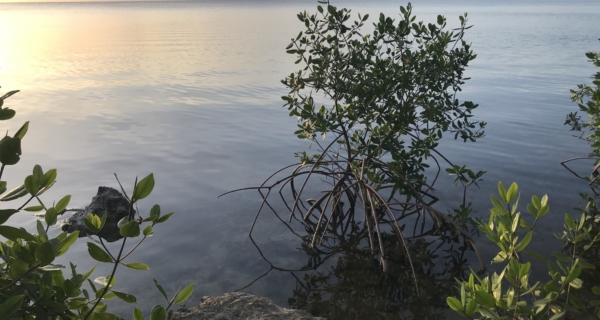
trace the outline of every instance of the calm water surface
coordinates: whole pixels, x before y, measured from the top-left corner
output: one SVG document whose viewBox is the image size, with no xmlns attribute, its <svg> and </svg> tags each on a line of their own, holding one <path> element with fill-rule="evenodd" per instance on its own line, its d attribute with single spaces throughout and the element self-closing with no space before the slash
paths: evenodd
<svg viewBox="0 0 600 320">
<path fill-rule="evenodd" d="M 0 83 L 5 91 L 19 89 L 23 91 L 10 99 L 8 105 L 17 110 L 17 118 L 3 125 L 12 133 L 26 120 L 32 121 L 24 143 L 22 162 L 4 174 L 9 182 L 21 181 L 36 163 L 59 170 L 58 185 L 44 196 L 50 201 L 70 192 L 74 208 L 87 205 L 99 185 L 116 186 L 114 171 L 129 188 L 135 178 L 154 171 L 157 184 L 152 196 L 138 206 L 142 213 L 158 202 L 166 212 L 177 212 L 169 223 L 155 228 L 155 234 L 132 259 L 148 262 L 152 270 L 144 273 L 121 270 L 118 278 L 122 291 L 134 293 L 146 311 L 159 300 L 150 279 L 156 278 L 171 292 L 193 280 L 198 285 L 190 303 L 195 304 L 202 295 L 215 295 L 241 288 L 268 269 L 246 236 L 260 198 L 253 192 L 240 193 L 217 199 L 218 194 L 237 188 L 256 185 L 277 168 L 295 161 L 292 153 L 308 146 L 294 137 L 294 120 L 288 117 L 279 97 L 286 93 L 279 80 L 296 70 L 293 57 L 284 54 L 286 45 L 303 27 L 294 15 L 301 10 L 314 10 L 316 2 L 253 2 L 232 0 L 227 2 L 90 3 L 0 4 Z M 577 193 L 586 188 L 559 165 L 560 160 L 587 154 L 587 146 L 573 138 L 563 123 L 565 115 L 576 108 L 569 100 L 569 89 L 588 81 L 593 71 L 583 53 L 599 48 L 600 6 L 593 2 L 529 2 L 499 6 L 489 2 L 415 2 L 417 18 L 430 22 L 442 13 L 457 25 L 457 16 L 466 10 L 474 27 L 467 36 L 478 56 L 468 71 L 469 81 L 460 97 L 480 104 L 476 117 L 489 123 L 486 137 L 475 144 L 447 140 L 441 150 L 457 163 L 488 171 L 481 189 L 471 193 L 478 215 L 485 214 L 497 181 L 519 183 L 527 200 L 533 192 L 550 195 L 551 213 L 539 228 L 555 231 L 562 229 L 562 214 L 577 204 Z M 260 222 L 262 248 L 288 267 L 302 267 L 306 256 L 297 253 L 298 242 L 267 215 Z M 285 305 L 296 283 L 289 274 L 273 273 L 244 291 L 265 295 Z M 396 2 L 348 3 L 356 12 L 396 16 L 399 12 Z M 440 209 L 453 207 L 458 191 L 447 177 L 439 183 Z M 83 240 L 68 255 L 84 270 L 91 267 Z M 11 219 L 16 224 L 32 229 L 35 217 L 25 213 Z M 550 235 L 537 237 L 539 250 L 552 250 L 541 244 L 556 243 Z M 109 274 L 109 266 L 98 266 L 96 276 Z M 590 167 L 582 163 L 576 168 L 586 174 Z M 493 248 L 483 247 L 491 258 Z"/>
</svg>

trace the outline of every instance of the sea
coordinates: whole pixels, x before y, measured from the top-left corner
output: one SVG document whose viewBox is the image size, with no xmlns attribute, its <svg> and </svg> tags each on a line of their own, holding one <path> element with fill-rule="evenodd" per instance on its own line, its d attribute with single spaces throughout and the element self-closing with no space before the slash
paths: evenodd
<svg viewBox="0 0 600 320">
<path fill-rule="evenodd" d="M 151 279 L 155 279 L 171 294 L 189 283 L 197 283 L 187 306 L 197 305 L 201 297 L 239 290 L 268 297 L 284 307 L 292 307 L 304 273 L 272 272 L 252 283 L 271 268 L 247 236 L 262 198 L 253 190 L 218 196 L 231 190 L 260 185 L 272 172 L 297 161 L 293 153 L 308 150 L 310 143 L 295 137 L 296 119 L 290 117 L 280 97 L 288 92 L 280 81 L 301 67 L 284 48 L 304 27 L 295 15 L 301 11 L 316 12 L 319 2 L 310 0 L 202 0 L 185 2 L 90 2 L 0 3 L 0 83 L 3 92 L 21 90 L 3 104 L 17 111 L 15 118 L 1 123 L 10 136 L 26 121 L 31 121 L 22 145 L 22 159 L 17 165 L 7 167 L 2 178 L 13 188 L 29 174 L 35 164 L 58 170 L 57 184 L 41 197 L 48 204 L 70 193 L 72 208 L 84 208 L 102 185 L 118 188 L 115 173 L 127 191 L 132 189 L 135 179 L 154 173 L 156 185 L 151 195 L 139 203 L 136 210 L 145 215 L 154 204 L 160 204 L 163 213 L 176 212 L 167 223 L 155 226 L 153 234 L 127 259 L 148 263 L 151 271 L 118 270 L 116 290 L 137 295 L 137 305 L 147 313 L 163 299 Z M 478 56 L 465 71 L 468 79 L 457 98 L 478 103 L 474 119 L 488 122 L 484 138 L 473 143 L 444 138 L 439 150 L 455 163 L 487 172 L 477 187 L 467 189 L 476 217 L 487 217 L 498 182 L 519 184 L 523 210 L 533 194 L 549 196 L 550 213 L 536 225 L 542 232 L 534 237 L 532 248 L 546 254 L 559 249 L 561 243 L 553 234 L 562 231 L 564 214 L 581 204 L 579 193 L 588 191 L 587 184 L 560 165 L 562 160 L 586 156 L 591 148 L 564 124 L 567 113 L 577 111 L 569 92 L 581 83 L 591 83 L 591 75 L 597 71 L 585 56 L 586 52 L 600 50 L 600 3 L 595 0 L 552 1 L 418 0 L 412 3 L 418 21 L 435 22 L 438 13 L 447 17 L 451 28 L 459 25 L 458 16 L 467 12 L 471 27 L 464 36 Z M 263 253 L 285 268 L 301 269 L 308 257 L 298 250 L 301 243 L 268 211 L 259 217 L 256 238 Z M 369 13 L 373 23 L 380 13 L 399 20 L 401 1 L 331 1 L 332 5 L 352 9 L 353 18 Z M 112 266 L 91 260 L 87 255 L 86 238 L 82 238 L 57 263 L 73 261 L 82 272 L 98 264 L 93 277 L 107 276 Z M 436 185 L 437 208 L 444 211 L 457 207 L 463 192 L 444 171 Z M 36 215 L 22 211 L 8 222 L 35 232 Z M 594 161 L 569 161 L 570 167 L 582 176 L 590 175 Z M 478 240 L 489 263 L 497 250 L 482 238 Z M 119 315 L 130 318 L 132 305 L 110 303 Z M 52 237 L 61 232 L 57 225 L 49 230 Z M 323 291 L 325 301 L 335 293 Z M 402 316 L 421 319 L 413 313 Z M 442 310 L 442 317 L 452 314 Z"/>
</svg>

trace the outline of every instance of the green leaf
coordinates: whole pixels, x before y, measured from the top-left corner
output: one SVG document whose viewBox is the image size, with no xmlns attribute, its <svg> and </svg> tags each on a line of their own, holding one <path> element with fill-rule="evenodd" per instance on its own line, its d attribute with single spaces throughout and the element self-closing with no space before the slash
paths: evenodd
<svg viewBox="0 0 600 320">
<path fill-rule="evenodd" d="M 3 210 L 0 210 L 0 225 L 5 223 L 11 216 L 18 212 L 17 210 L 13 209 L 7 209 Z"/>
<path fill-rule="evenodd" d="M 544 195 L 540 201 L 540 203 L 542 207 L 547 205 L 548 198 L 547 194 L 545 195 Z"/>
<path fill-rule="evenodd" d="M 565 311 L 558 313 L 549 318 L 548 320 L 553 320 L 564 319 L 565 313 Z"/>
<path fill-rule="evenodd" d="M 29 122 L 28 120 L 27 122 L 25 122 L 21 128 L 16 132 L 15 137 L 15 138 L 19 138 L 21 140 L 23 139 L 28 130 Z"/>
<path fill-rule="evenodd" d="M 160 206 L 157 204 L 156 204 L 151 208 L 149 217 L 144 220 L 145 221 L 151 221 L 153 222 L 157 220 L 160 216 Z"/>
<path fill-rule="evenodd" d="M 193 291 L 195 284 L 192 283 L 184 288 L 177 296 L 175 300 L 175 303 L 181 303 L 188 299 L 191 295 Z"/>
<path fill-rule="evenodd" d="M 592 292 L 596 295 L 600 295 L 600 288 L 599 286 L 595 286 L 592 288 Z"/>
<path fill-rule="evenodd" d="M 10 275 L 11 277 L 16 280 L 24 276 L 28 269 L 28 263 L 20 259 L 16 258 L 17 259 L 12 260 L 10 266 L 10 271 L 9 269 Z"/>
<path fill-rule="evenodd" d="M 477 303 L 475 299 L 470 299 L 466 305 L 465 312 L 468 316 L 470 316 L 476 312 L 477 307 Z"/>
<path fill-rule="evenodd" d="M 571 216 L 567 213 L 566 213 L 564 217 L 565 223 L 569 230 L 573 230 L 573 232 L 576 228 L 575 223 Z"/>
<path fill-rule="evenodd" d="M 21 185 L 0 196 L 0 201 L 9 201 L 17 199 L 22 197 L 28 194 L 27 190 L 25 188 L 24 184 Z"/>
<path fill-rule="evenodd" d="M 136 303 L 137 301 L 136 297 L 130 294 L 120 292 L 116 291 L 112 291 L 118 298 L 126 302 L 127 303 Z"/>
<path fill-rule="evenodd" d="M 509 202 L 507 196 L 507 192 L 502 183 L 503 182 L 498 182 L 498 190 L 499 194 L 501 197 L 505 202 Z"/>
<path fill-rule="evenodd" d="M 36 220 L 36 228 L 38 232 L 39 237 L 43 239 L 43 241 L 48 241 L 48 237 L 44 227 L 41 221 L 40 220 Z"/>
<path fill-rule="evenodd" d="M 70 201 L 71 197 L 71 195 L 66 195 L 60 200 L 58 202 L 54 207 L 58 213 L 62 211 L 66 208 Z"/>
<path fill-rule="evenodd" d="M 153 234 L 153 229 L 151 225 L 147 225 L 143 230 L 143 235 L 146 237 L 152 236 Z"/>
<path fill-rule="evenodd" d="M 94 265 L 94 267 L 84 274 L 82 276 L 82 281 L 84 281 L 88 279 L 93 273 L 95 270 L 96 265 L 95 267 Z"/>
<path fill-rule="evenodd" d="M 539 198 L 537 196 L 533 195 L 532 197 L 532 201 L 531 201 L 535 208 L 539 210 L 542 206 L 541 202 Z"/>
<path fill-rule="evenodd" d="M 518 252 L 519 252 L 525 249 L 525 248 L 530 242 L 532 238 L 533 232 L 531 231 L 529 232 L 528 232 L 520 243 L 515 247 L 515 251 Z"/>
<path fill-rule="evenodd" d="M 155 183 L 153 174 L 151 173 L 140 181 L 139 182 L 135 187 L 134 189 L 134 193 L 132 197 L 132 198 L 136 200 L 140 200 L 146 198 L 152 191 L 154 187 Z"/>
<path fill-rule="evenodd" d="M 535 308 L 539 307 L 544 306 L 553 300 L 549 298 L 542 298 L 544 299 L 540 299 L 536 300 L 533 304 L 534 309 Z"/>
<path fill-rule="evenodd" d="M 63 240 L 54 248 L 55 256 L 58 257 L 62 255 L 67 252 L 70 247 L 77 239 L 79 235 L 79 231 L 74 231 L 74 232 L 70 234 Z"/>
<path fill-rule="evenodd" d="M 57 220 L 58 213 L 57 211 L 53 206 L 46 211 L 44 218 L 48 226 L 52 226 L 52 225 L 56 224 Z"/>
<path fill-rule="evenodd" d="M 16 113 L 16 111 L 11 109 L 5 108 L 4 109 L 0 109 L 0 120 L 8 120 L 14 117 Z"/>
<path fill-rule="evenodd" d="M 507 253 L 506 253 L 502 251 L 496 255 L 492 261 L 492 263 L 500 263 L 506 260 L 508 257 Z"/>
<path fill-rule="evenodd" d="M 466 315 L 464 311 L 463 312 L 463 307 L 461 303 L 457 298 L 453 297 L 447 297 L 446 301 L 449 307 L 453 310 L 457 312 L 462 315 Z"/>
<path fill-rule="evenodd" d="M 166 320 L 166 312 L 165 308 L 159 305 L 158 304 L 152 311 L 150 318 L 150 320 Z"/>
<path fill-rule="evenodd" d="M 144 320 L 144 316 L 141 310 L 137 307 L 133 310 L 133 320 Z"/>
<path fill-rule="evenodd" d="M 29 241 L 36 241 L 36 240 L 35 236 L 34 236 L 22 228 L 17 228 L 9 226 L 0 226 L 0 235 L 8 239 L 13 241 L 17 241 L 17 239 L 23 239 Z"/>
<path fill-rule="evenodd" d="M 595 265 L 592 264 L 581 258 L 578 258 L 578 264 L 583 268 L 590 269 L 594 269 L 596 268 Z"/>
<path fill-rule="evenodd" d="M 35 255 L 36 259 L 40 261 L 41 266 L 47 265 L 51 263 L 55 259 L 54 250 L 51 243 L 49 242 L 44 242 L 36 248 Z"/>
<path fill-rule="evenodd" d="M 106 288 L 110 286 L 110 287 L 114 286 L 114 285 L 116 281 L 116 277 L 110 278 L 110 276 L 105 276 L 107 277 L 98 277 L 94 279 L 94 283 L 95 282 L 101 285 Z M 111 279 L 109 283 L 109 278 Z"/>
<path fill-rule="evenodd" d="M 31 206 L 23 209 L 26 211 L 31 212 L 38 212 L 44 209 L 44 207 L 42 206 Z"/>
<path fill-rule="evenodd" d="M 51 169 L 44 173 L 43 179 L 44 180 L 40 181 L 40 185 L 44 188 L 48 188 L 55 182 L 57 175 L 57 170 L 55 169 Z"/>
<path fill-rule="evenodd" d="M 484 291 L 476 291 L 475 294 L 475 298 L 478 304 L 484 307 L 489 308 L 494 308 L 495 306 L 495 298 L 490 294 Z"/>
<path fill-rule="evenodd" d="M 120 228 L 120 234 L 124 237 L 136 237 L 140 235 L 140 229 L 139 225 L 137 221 L 129 221 Z"/>
<path fill-rule="evenodd" d="M 543 205 L 539 210 L 536 216 L 538 218 L 540 218 L 544 216 L 548 213 L 549 209 L 549 206 L 547 205 Z"/>
<path fill-rule="evenodd" d="M 156 223 L 163 223 L 167 221 L 170 217 L 171 216 L 175 213 L 173 212 L 171 212 L 161 217 L 157 220 L 156 219 Z"/>
<path fill-rule="evenodd" d="M 0 162 L 4 165 L 12 165 L 16 164 L 20 160 L 21 150 L 21 139 L 17 138 L 6 137 L 0 141 Z"/>
<path fill-rule="evenodd" d="M 579 276 L 581 272 L 581 268 L 577 267 L 578 266 L 573 266 L 569 272 L 567 276 L 564 281 L 567 283 L 571 283 L 574 280 Z"/>
<path fill-rule="evenodd" d="M 500 200 L 493 196 L 491 196 L 491 199 L 494 206 L 494 208 L 498 209 L 499 211 L 503 213 L 507 213 L 507 210 L 505 206 Z"/>
<path fill-rule="evenodd" d="M 10 319 L 16 312 L 20 310 L 22 304 L 24 299 L 24 295 L 16 295 L 11 297 L 10 297 L 3 302 L 0 306 L 0 319 Z"/>
<path fill-rule="evenodd" d="M 109 254 L 95 244 L 90 242 L 87 243 L 88 248 L 88 252 L 92 258 L 96 260 L 96 261 L 103 262 L 111 263 L 114 261 L 113 260 Z"/>
<path fill-rule="evenodd" d="M 146 264 L 139 262 L 133 262 L 131 263 L 126 263 L 128 264 L 123 263 L 123 265 L 129 268 L 137 270 L 150 270 L 150 268 Z"/>
<path fill-rule="evenodd" d="M 126 223 L 128 223 L 130 220 L 129 216 L 126 216 L 124 217 L 117 222 L 117 226 L 120 230 Z"/>
<path fill-rule="evenodd" d="M 576 289 L 580 289 L 582 287 L 583 283 L 583 281 L 579 278 L 577 278 L 575 279 L 569 283 L 571 287 L 575 288 Z"/>
<path fill-rule="evenodd" d="M 496 320 L 497 318 L 498 320 L 502 319 L 497 313 L 493 311 L 483 307 L 481 307 L 480 306 L 479 311 L 484 317 Z"/>
<path fill-rule="evenodd" d="M 335 15 L 336 11 L 335 7 L 331 5 L 328 5 L 327 9 L 329 14 L 334 15 Z"/>
<path fill-rule="evenodd" d="M 155 284 L 155 285 L 159 291 L 164 297 L 167 301 L 168 303 L 169 301 L 167 297 L 166 293 L 162 286 L 158 283 L 156 279 L 153 279 Z"/>
<path fill-rule="evenodd" d="M 518 192 L 518 186 L 517 184 L 513 182 L 509 188 L 506 195 L 507 201 L 505 201 L 509 203 L 515 200 L 517 196 Z"/>
<path fill-rule="evenodd" d="M 99 224 L 101 224 L 101 220 L 95 215 L 91 213 L 88 213 L 88 216 L 84 219 L 84 223 L 87 229 L 93 234 L 97 234 L 99 230 Z"/>
<path fill-rule="evenodd" d="M 511 230 L 514 234 L 515 233 L 518 227 L 520 219 L 520 213 L 521 212 L 517 213 L 516 214 L 513 218 L 512 224 L 511 226 Z"/>
<path fill-rule="evenodd" d="M 104 212 L 101 219 L 100 220 L 100 224 L 98 228 L 98 230 L 102 230 L 104 227 L 106 223 L 107 217 L 107 212 Z"/>
<path fill-rule="evenodd" d="M 27 192 L 33 196 L 36 196 L 39 190 L 39 185 L 37 180 L 34 175 L 30 175 L 25 178 L 24 185 Z"/>
<path fill-rule="evenodd" d="M 43 171 L 41 166 L 37 164 L 36 164 L 33 169 L 33 176 L 35 177 L 36 181 L 42 181 L 43 177 Z"/>
<path fill-rule="evenodd" d="M 507 306 L 510 307 L 512 306 L 512 303 L 514 299 L 515 294 L 514 287 L 513 289 L 512 287 L 507 290 L 506 299 Z"/>
<path fill-rule="evenodd" d="M 5 181 L 0 181 L 0 194 L 4 193 L 6 190 L 7 182 Z"/>
</svg>

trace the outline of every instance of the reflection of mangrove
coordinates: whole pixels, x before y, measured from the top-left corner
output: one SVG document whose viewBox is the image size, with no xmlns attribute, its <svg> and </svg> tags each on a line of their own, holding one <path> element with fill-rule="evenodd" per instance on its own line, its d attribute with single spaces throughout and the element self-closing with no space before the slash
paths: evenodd
<svg viewBox="0 0 600 320">
<path fill-rule="evenodd" d="M 270 210 L 293 234 L 309 242 L 305 244 L 320 254 L 328 252 L 335 254 L 334 247 L 345 244 L 352 239 L 367 240 L 370 255 L 379 262 L 384 273 L 388 268 L 388 254 L 384 237 L 391 235 L 396 237 L 400 246 L 404 247 L 406 263 L 413 275 L 413 284 L 418 295 L 419 288 L 417 274 L 405 233 L 412 233 L 412 237 L 421 237 L 438 233 L 445 229 L 452 230 L 454 237 L 474 250 L 479 260 L 481 270 L 485 270 L 485 264 L 464 224 L 458 225 L 456 220 L 430 206 L 438 200 L 431 194 L 436 178 L 431 185 L 425 184 L 423 175 L 407 176 L 402 170 L 376 158 L 369 158 L 371 169 L 363 164 L 368 160 L 363 160 L 362 165 L 343 160 L 336 160 L 329 154 L 329 159 L 321 159 L 309 164 L 305 163 L 288 166 L 274 173 L 258 187 L 245 188 L 231 191 L 226 194 L 243 190 L 257 190 L 263 199 L 250 230 L 249 236 L 263 258 L 275 269 L 284 270 L 274 266 L 255 243 L 253 233 L 259 215 L 265 210 Z M 308 234 L 304 237 L 297 233 L 291 224 L 293 220 L 299 222 Z M 309 190 L 323 190 L 318 198 L 301 200 Z M 277 209 L 278 205 L 287 208 L 288 217 L 282 217 Z M 272 194 L 278 194 L 279 204 L 273 205 Z M 400 191 L 398 188 L 398 180 L 405 181 Z M 327 150 L 330 146 L 324 148 L 319 145 L 321 150 Z"/>
<path fill-rule="evenodd" d="M 431 208 L 434 198 L 426 205 L 421 202 L 395 201 L 396 195 L 390 192 L 384 201 L 382 191 L 359 194 L 361 190 L 348 187 L 352 182 L 345 182 L 331 178 L 326 166 L 310 172 L 314 175 L 321 175 L 322 181 L 334 187 L 319 198 L 295 201 L 300 197 L 293 180 L 309 173 L 301 165 L 290 175 L 266 187 L 264 183 L 258 190 L 264 199 L 256 217 L 267 207 L 301 242 L 299 250 L 307 255 L 307 262 L 295 269 L 282 268 L 273 263 L 256 243 L 252 233 L 256 223 L 256 219 L 250 232 L 250 238 L 262 257 L 270 266 L 268 271 L 240 290 L 246 288 L 272 271 L 289 272 L 297 284 L 289 303 L 293 306 L 330 319 L 377 319 L 416 318 L 428 319 L 443 318 L 446 308 L 445 299 L 454 289 L 456 283 L 455 278 L 462 278 L 468 268 L 466 253 L 473 250 L 471 235 L 463 228 L 458 228 L 450 218 Z M 267 198 L 275 186 L 279 186 L 280 204 Z M 277 209 L 281 205 L 293 213 L 288 217 L 282 217 Z M 291 224 L 289 220 L 295 220 L 302 226 L 303 232 Z M 292 192 L 286 194 L 283 189 L 287 185 Z M 427 192 L 421 192 L 421 201 Z"/>
<path fill-rule="evenodd" d="M 370 250 L 366 236 L 357 223 L 351 223 L 344 240 L 336 235 L 327 234 L 320 249 L 312 249 L 310 237 L 304 237 L 300 250 L 307 254 L 308 260 L 302 270 L 315 270 L 301 275 L 295 272 L 289 272 L 296 280 L 296 287 L 289 301 L 290 305 L 306 310 L 315 315 L 331 319 L 444 319 L 445 301 L 446 296 L 453 291 L 456 284 L 455 278 L 462 278 L 469 266 L 465 255 L 470 248 L 468 244 L 459 240 L 453 231 L 446 228 L 435 234 L 429 232 L 405 239 L 409 254 L 407 255 L 404 246 L 392 232 L 381 232 L 381 245 L 386 248 L 387 269 L 385 273 Z M 414 286 L 410 262 L 412 261 L 419 287 L 418 292 Z"/>
</svg>

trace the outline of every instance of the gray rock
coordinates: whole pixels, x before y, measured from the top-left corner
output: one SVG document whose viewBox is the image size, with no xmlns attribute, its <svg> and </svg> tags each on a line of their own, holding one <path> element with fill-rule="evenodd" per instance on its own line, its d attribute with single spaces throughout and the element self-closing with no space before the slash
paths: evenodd
<svg viewBox="0 0 600 320">
<path fill-rule="evenodd" d="M 106 223 L 102 230 L 101 230 L 98 235 L 109 242 L 113 242 L 123 238 L 120 234 L 117 224 L 120 220 L 128 215 L 129 211 L 129 201 L 123 197 L 121 193 L 114 188 L 100 186 L 96 196 L 94 196 L 90 204 L 84 209 L 76 213 L 72 216 L 61 223 L 61 229 L 70 233 L 75 231 L 79 231 L 79 237 L 83 237 L 88 235 L 88 229 L 85 227 L 84 220 L 90 212 L 102 217 L 106 211 L 107 216 Z"/>
<path fill-rule="evenodd" d="M 304 311 L 291 309 L 282 308 L 278 306 L 270 299 L 239 292 L 227 293 L 221 296 L 213 297 L 203 297 L 200 304 L 190 309 L 178 310 L 170 314 L 169 320 L 272 320 L 326 320 L 323 318 L 315 317 Z"/>
</svg>

